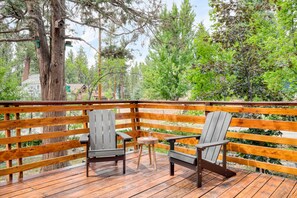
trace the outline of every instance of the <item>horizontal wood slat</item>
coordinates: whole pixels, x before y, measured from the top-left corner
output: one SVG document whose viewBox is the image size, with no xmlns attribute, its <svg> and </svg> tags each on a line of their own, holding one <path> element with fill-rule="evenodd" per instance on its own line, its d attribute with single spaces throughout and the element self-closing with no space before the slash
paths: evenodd
<svg viewBox="0 0 297 198">
<path fill-rule="evenodd" d="M 118 108 L 116 109 L 130 108 L 134 108 L 137 106 L 134 104 L 117 104 L 109 105 L 104 104 L 100 105 L 88 105 L 68 106 L 61 106 L 63 105 L 55 106 L 40 106 L 20 107 L 0 107 L 0 114 L 9 113 L 24 113 L 43 112 L 48 112 L 67 111 L 75 111 L 84 110 L 111 109 Z"/>
<path fill-rule="evenodd" d="M 59 117 L 39 118 L 22 120 L 13 120 L 2 122 L 0 122 L 0 130 L 10 129 L 21 128 L 30 128 L 47 126 L 62 125 L 71 124 L 88 122 L 88 117 L 86 116 L 67 116 L 63 117 Z"/>
<path fill-rule="evenodd" d="M 227 145 L 227 150 L 241 153 L 255 155 L 285 160 L 297 162 L 297 151 L 287 150 L 278 148 L 274 148 L 258 146 L 245 144 L 242 144 L 231 142 Z M 180 140 L 176 141 L 178 142 L 194 146 L 195 144 L 196 146 L 197 142 L 194 138 L 190 138 L 188 139 Z M 153 133 L 153 136 L 156 137 L 161 140 L 165 140 L 165 137 L 169 137 L 174 135 L 158 133 Z M 143 136 L 148 136 L 148 132 L 141 132 L 145 135 Z"/>
<path fill-rule="evenodd" d="M 20 158 L 33 156 L 42 154 L 47 153 L 60 151 L 80 147 L 82 146 L 79 142 L 78 140 L 70 140 L 72 141 L 61 142 L 43 145 L 37 146 L 28 147 L 24 148 L 15 149 L 4 151 L 0 151 L 0 162 L 3 161 L 11 160 Z"/>
<path fill-rule="evenodd" d="M 297 162 L 297 151 L 281 149 L 277 148 L 264 147 L 252 145 L 242 144 L 230 142 L 227 146 L 227 150 L 247 154 L 255 155 L 273 158 Z"/>
<path fill-rule="evenodd" d="M 258 141 L 263 142 L 267 142 L 279 144 L 283 144 L 297 146 L 297 142 L 295 138 L 288 138 L 276 136 L 261 135 L 245 133 L 235 132 L 228 132 L 227 134 L 227 138 L 236 138 L 241 139 Z"/>
<path fill-rule="evenodd" d="M 286 108 L 260 108 L 240 107 L 222 106 L 207 106 L 205 110 L 208 111 L 224 111 L 232 113 L 249 113 L 260 114 L 264 114 L 285 115 L 293 116 L 297 115 L 297 109 L 295 108 L 290 109 Z"/>
<path fill-rule="evenodd" d="M 136 113 L 136 117 L 142 119 L 159 120 L 166 121 L 177 122 L 181 122 L 198 123 L 203 123 L 205 122 L 205 118 L 204 116 L 200 116 L 182 115 L 165 114 L 147 113 Z"/>
<path fill-rule="evenodd" d="M 26 142 L 35 140 L 39 140 L 52 138 L 63 137 L 67 136 L 80 134 L 84 134 L 89 132 L 89 129 L 75 129 L 77 130 L 62 131 L 46 133 L 36 134 L 27 135 L 15 137 L 4 138 L 0 138 L 0 144 L 11 144 L 21 142 Z"/>
<path fill-rule="evenodd" d="M 297 122 L 282 121 L 262 120 L 251 119 L 233 118 L 231 122 L 230 126 L 237 127 L 257 128 L 260 129 L 281 130 L 283 130 L 295 132 L 297 131 Z M 139 118 L 143 119 L 156 120 L 160 120 L 174 122 L 186 122 L 191 123 L 204 124 L 205 120 L 205 116 L 201 116 L 179 115 L 167 114 L 145 113 L 138 113 L 135 115 Z"/>
<path fill-rule="evenodd" d="M 201 105 L 197 106 L 191 105 L 176 105 L 156 104 L 138 104 L 137 106 L 138 108 L 157 109 L 166 109 L 179 110 L 183 110 L 188 111 L 188 110 L 209 111 L 224 111 L 232 113 L 244 113 L 265 114 L 284 115 L 288 115 L 293 116 L 297 115 L 297 109 L 295 108 L 287 109 L 289 108 L 253 108 L 249 107 L 223 106 L 209 106 Z"/>
<path fill-rule="evenodd" d="M 254 160 L 250 160 L 242 158 L 227 156 L 227 161 L 236 163 L 249 166 L 261 168 L 270 170 L 289 174 L 297 175 L 297 168 L 292 167 L 288 167 L 281 165 L 268 163 L 266 162 L 262 162 Z M 195 155 L 196 150 L 176 146 L 175 149 L 177 151 L 192 155 Z M 169 150 L 169 145 L 161 144 L 160 143 L 156 145 L 156 148 L 160 148 L 162 149 Z M 222 160 L 222 155 L 220 155 L 218 160 Z"/>
<path fill-rule="evenodd" d="M 297 142 L 295 138 L 288 138 L 275 136 L 261 135 L 253 134 L 238 132 L 228 132 L 227 134 L 227 138 L 236 138 L 241 139 L 258 141 L 263 142 L 267 142 L 279 144 L 283 144 L 297 146 Z M 201 134 L 202 130 L 201 128 L 182 127 L 178 126 L 174 126 L 158 124 L 140 122 L 136 125 L 144 128 L 148 128 L 161 129 L 168 130 L 185 132 L 192 133 Z"/>
<path fill-rule="evenodd" d="M 89 133 L 89 129 L 88 128 L 86 129 L 78 129 L 66 131 L 60 131 L 48 133 L 44 133 L 27 135 L 15 137 L 1 138 L 0 139 L 0 144 L 10 144 L 22 142 L 26 142 L 35 140 L 39 140 L 52 138 L 63 137 L 67 136 L 74 135 Z M 126 123 L 128 124 L 118 124 L 115 126 L 117 130 L 118 129 L 127 128 L 131 128 L 132 124 L 130 123 Z"/>
<path fill-rule="evenodd" d="M 146 128 L 165 129 L 164 130 L 178 131 L 192 133 L 201 134 L 202 130 L 201 128 L 188 127 L 174 126 L 159 124 L 148 123 L 142 122 L 140 122 L 135 125 Z"/>
<path fill-rule="evenodd" d="M 84 152 L 82 153 L 75 154 L 59 157 L 51 159 L 44 160 L 27 164 L 16 166 L 10 168 L 0 169 L 0 176 L 3 176 L 9 174 L 15 173 L 32 169 L 50 165 L 73 160 L 85 157 L 86 153 Z"/>
<path fill-rule="evenodd" d="M 232 162 L 249 166 L 256 167 L 264 169 L 267 169 L 273 171 L 281 172 L 283 173 L 297 175 L 297 168 L 284 166 L 283 165 L 273 164 L 265 162 L 255 161 L 257 160 L 252 160 L 241 158 L 229 156 L 227 156 L 227 161 Z"/>
<path fill-rule="evenodd" d="M 88 122 L 88 116 L 67 116 L 63 117 L 59 117 L 39 118 L 22 120 L 18 120 L 0 121 L 0 130 L 11 130 L 17 128 L 30 128 L 48 126 L 63 125 L 72 124 L 83 123 Z M 130 119 L 134 117 L 135 117 L 135 115 L 131 113 L 118 113 L 120 114 L 116 114 L 116 119 Z"/>
<path fill-rule="evenodd" d="M 255 128 L 261 129 L 280 130 L 284 130 L 288 131 L 297 132 L 297 122 L 282 121 L 266 120 L 245 119 L 243 119 L 233 118 L 231 123 L 230 126 L 240 127 Z"/>
<path fill-rule="evenodd" d="M 206 106 L 203 104 L 195 106 L 183 105 L 176 105 L 160 104 L 138 104 L 137 106 L 138 108 L 155 109 L 164 109 L 181 110 L 197 110 L 204 111 L 206 110 Z"/>
</svg>

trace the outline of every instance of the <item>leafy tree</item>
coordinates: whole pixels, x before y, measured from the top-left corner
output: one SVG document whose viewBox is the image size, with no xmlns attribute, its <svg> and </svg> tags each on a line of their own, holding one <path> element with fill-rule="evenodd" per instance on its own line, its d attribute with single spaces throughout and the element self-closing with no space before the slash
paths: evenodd
<svg viewBox="0 0 297 198">
<path fill-rule="evenodd" d="M 230 87 L 235 97 L 236 97 L 251 101 L 256 100 L 279 100 L 279 98 L 270 91 L 267 88 L 266 84 L 263 79 L 263 74 L 268 71 L 274 68 L 269 68 L 259 67 L 260 63 L 267 58 L 267 54 L 263 53 L 258 45 L 250 41 L 250 37 L 256 34 L 257 25 L 262 25 L 254 22 L 258 20 L 258 16 L 265 17 L 266 20 L 270 21 L 271 9 L 271 4 L 267 1 L 258 1 L 256 0 L 252 1 L 248 0 L 230 1 L 211 0 L 210 4 L 213 9 L 211 16 L 214 23 L 213 28 L 214 30 L 212 36 L 214 42 L 222 44 L 222 48 L 234 51 L 233 58 L 233 62 L 228 69 L 230 73 L 230 75 L 236 77 Z"/>
<path fill-rule="evenodd" d="M 66 79 L 66 83 L 72 84 L 79 83 L 79 76 L 77 68 L 76 70 L 75 60 L 75 56 L 72 50 L 70 50 L 68 54 L 67 58 L 65 62 L 65 69 Z"/>
<path fill-rule="evenodd" d="M 12 44 L 8 43 L 0 43 L 0 100 L 18 100 L 20 97 L 20 87 L 19 89 L 20 81 L 18 77 L 17 79 L 17 73 L 18 72 L 14 71 L 13 64 L 11 61 L 13 58 L 12 50 L 13 52 Z"/>
<path fill-rule="evenodd" d="M 232 95 L 232 91 L 229 87 L 230 83 L 234 80 L 234 76 L 230 75 L 228 69 L 229 65 L 232 63 L 232 59 L 233 51 L 224 50 L 221 45 L 212 41 L 211 37 L 203 25 L 204 24 L 199 24 L 194 41 L 195 64 L 193 64 L 192 69 L 189 70 L 188 74 L 188 78 L 191 83 L 191 98 L 197 100 L 219 100 L 223 99 L 226 100 L 228 96 Z"/>
<path fill-rule="evenodd" d="M 129 78 L 128 83 L 129 87 L 128 88 L 129 98 L 133 100 L 137 100 L 141 99 L 142 95 L 142 83 L 140 67 L 139 65 L 134 65 L 136 66 L 132 67 L 129 73 Z"/>
<path fill-rule="evenodd" d="M 269 18 L 265 17 L 258 17 L 258 19 L 255 23 L 259 24 L 256 29 L 257 33 L 249 39 L 250 41 L 257 45 L 265 54 L 267 58 L 261 61 L 260 66 L 268 69 L 263 76 L 264 81 L 267 85 L 267 87 L 274 95 L 278 95 L 281 99 L 292 100 L 296 97 L 297 87 L 297 81 L 296 77 L 297 71 L 297 51 L 296 47 L 297 41 L 296 23 L 297 19 L 296 7 L 297 3 L 296 1 L 289 0 L 287 1 L 278 1 L 276 4 L 272 4 L 275 8 Z"/>
<path fill-rule="evenodd" d="M 6 29 L 0 31 L 1 37 L 0 42 L 33 42 L 35 45 L 35 51 L 37 55 L 40 75 L 41 93 L 42 100 L 66 100 L 65 79 L 65 39 L 85 41 L 75 35 L 66 35 L 66 28 L 68 28 L 70 23 L 74 23 L 79 25 L 97 28 L 109 31 L 104 27 L 105 23 L 98 23 L 103 19 L 107 22 L 117 23 L 121 31 L 116 35 L 138 35 L 145 32 L 145 28 L 156 19 L 156 15 L 159 11 L 159 3 L 157 0 L 147 1 L 124 1 L 120 0 L 104 1 L 74 0 L 27 0 L 25 1 L 13 0 L 1 1 L 0 13 L 0 23 L 5 25 Z M 65 126 L 57 126 L 53 127 L 45 127 L 43 132 L 60 131 L 65 130 Z M 44 159 L 63 155 L 67 152 L 65 151 L 55 153 L 45 154 Z M 65 116 L 64 112 L 45 113 L 45 117 L 50 117 Z M 63 138 L 55 138 L 44 140 L 44 144 L 65 140 L 64 136 Z M 51 170 L 51 169 L 66 166 L 62 163 L 45 168 L 44 170 Z"/>
<path fill-rule="evenodd" d="M 127 90 L 127 70 L 128 68 L 127 61 L 132 59 L 133 57 L 130 51 L 131 50 L 126 49 L 128 43 L 122 42 L 120 42 L 120 45 L 116 45 L 116 40 L 110 36 L 109 35 L 107 45 L 102 51 L 103 61 L 101 69 L 101 80 L 104 84 L 105 90 L 109 91 L 113 90 L 113 99 L 119 98 L 120 99 L 125 99 L 127 95 L 124 90 Z"/>
<path fill-rule="evenodd" d="M 146 62 L 146 66 L 143 69 L 143 80 L 144 96 L 148 98 L 172 100 L 177 100 L 180 98 L 185 96 L 189 88 L 186 79 L 186 72 L 192 65 L 194 56 L 193 51 L 193 35 L 194 37 L 193 24 L 195 16 L 192 10 L 189 0 L 184 0 L 179 10 L 174 3 L 170 12 L 165 8 L 162 12 L 160 17 L 161 19 L 161 23 L 156 32 L 154 37 L 151 41 L 149 54 Z"/>
</svg>

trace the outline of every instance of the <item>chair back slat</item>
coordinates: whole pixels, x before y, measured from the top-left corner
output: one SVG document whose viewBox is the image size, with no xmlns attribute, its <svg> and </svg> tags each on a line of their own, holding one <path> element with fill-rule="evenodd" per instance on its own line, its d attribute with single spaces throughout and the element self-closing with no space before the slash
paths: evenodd
<svg viewBox="0 0 297 198">
<path fill-rule="evenodd" d="M 110 149 L 115 148 L 115 137 L 115 113 L 109 110 L 96 110 L 94 111 L 90 111 L 88 112 L 89 116 L 90 136 L 90 142 L 91 142 L 90 146 L 90 150 Z"/>
<path fill-rule="evenodd" d="M 232 115 L 228 113 L 224 112 L 212 112 L 207 115 L 205 124 L 203 128 L 201 137 L 199 143 L 208 143 L 220 141 L 224 140 L 230 123 L 232 118 Z M 206 160 L 214 163 L 217 159 L 221 148 L 221 146 L 217 146 L 213 147 L 210 147 L 206 149 L 202 152 L 202 158 Z"/>
</svg>

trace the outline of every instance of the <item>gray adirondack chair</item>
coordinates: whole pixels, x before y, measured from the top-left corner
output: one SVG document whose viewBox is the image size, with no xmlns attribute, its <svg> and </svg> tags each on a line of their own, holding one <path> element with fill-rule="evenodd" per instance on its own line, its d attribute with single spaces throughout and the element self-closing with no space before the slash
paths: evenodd
<svg viewBox="0 0 297 198">
<path fill-rule="evenodd" d="M 89 163 L 96 162 L 110 161 L 114 161 L 117 163 L 118 160 L 123 160 L 123 174 L 125 174 L 125 158 L 126 142 L 131 140 L 132 138 L 128 135 L 124 133 L 118 132 L 115 131 L 115 113 L 109 110 L 95 110 L 93 111 L 88 111 L 89 118 L 89 122 L 90 134 L 84 134 L 80 139 L 80 144 L 87 144 L 87 149 L 86 154 L 87 152 L 86 165 L 86 175 L 88 178 L 89 172 Z M 117 136 L 120 136 L 123 140 L 123 148 L 117 148 Z"/>
<path fill-rule="evenodd" d="M 170 137 L 165 139 L 170 142 L 170 149 L 168 154 L 170 163 L 170 175 L 173 176 L 174 174 L 174 164 L 178 164 L 194 170 L 197 172 L 197 187 L 202 187 L 202 169 L 206 169 L 214 172 L 224 176 L 227 178 L 234 176 L 236 173 L 226 168 L 226 146 L 229 141 L 225 139 L 226 133 L 229 127 L 232 118 L 231 114 L 224 112 L 212 112 L 207 115 L 205 123 L 201 135 L 187 136 Z M 190 155 L 185 154 L 174 150 L 174 144 L 176 140 L 186 138 L 194 138 L 199 139 L 199 143 L 196 146 L 196 156 Z M 223 144 L 223 166 L 218 165 L 216 164 L 219 153 L 221 148 Z"/>
</svg>

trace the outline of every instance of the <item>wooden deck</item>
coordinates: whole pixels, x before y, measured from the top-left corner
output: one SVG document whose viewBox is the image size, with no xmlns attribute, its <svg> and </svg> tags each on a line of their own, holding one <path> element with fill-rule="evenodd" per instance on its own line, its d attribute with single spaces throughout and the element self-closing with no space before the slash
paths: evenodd
<svg viewBox="0 0 297 198">
<path fill-rule="evenodd" d="M 278 177 L 263 174 L 248 172 L 241 170 L 236 170 L 237 175 L 227 180 L 216 174 L 205 171 L 203 173 L 203 181 L 202 188 L 196 188 L 196 179 L 194 171 L 176 165 L 176 169 L 175 176 L 169 176 L 169 170 L 168 159 L 166 155 L 157 155 L 158 169 L 156 172 L 149 164 L 147 155 L 142 157 L 140 169 L 136 171 L 137 159 L 137 154 L 132 153 L 127 156 L 127 171 L 126 175 L 122 175 L 122 164 L 120 161 L 117 166 L 113 166 L 113 162 L 99 163 L 95 164 L 90 171 L 90 177 L 85 177 L 85 165 L 81 165 L 40 175 L 30 179 L 7 185 L 3 183 L 0 187 L 0 197 L 64 197 L 118 197 L 122 198 L 127 197 L 155 197 L 159 198 L 168 197 L 242 197 L 257 197 L 261 198 L 268 197 L 297 197 L 297 188 L 296 181 Z"/>
</svg>

